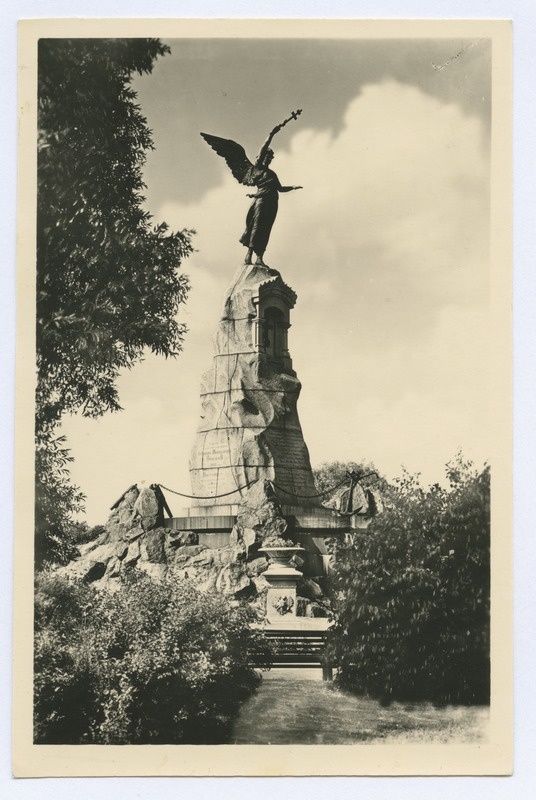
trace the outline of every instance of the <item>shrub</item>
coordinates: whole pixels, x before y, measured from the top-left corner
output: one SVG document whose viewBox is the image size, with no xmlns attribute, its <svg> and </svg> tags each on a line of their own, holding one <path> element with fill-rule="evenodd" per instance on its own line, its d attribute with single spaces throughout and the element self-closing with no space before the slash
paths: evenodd
<svg viewBox="0 0 536 800">
<path fill-rule="evenodd" d="M 98 525 L 91 527 L 86 522 L 77 522 L 70 524 L 67 528 L 67 538 L 70 543 L 76 547 L 83 545 L 95 540 L 106 532 L 106 528 L 102 525 Z"/>
<path fill-rule="evenodd" d="M 262 647 L 256 634 L 249 628 L 250 612 L 244 607 L 234 607 L 222 596 L 198 592 L 190 585 L 169 579 L 158 583 L 145 575 L 132 572 L 122 583 L 116 592 L 112 593 L 43 573 L 37 580 L 36 603 L 34 737 L 35 743 L 58 744 L 220 743 L 225 741 L 241 702 L 257 688 L 260 678 L 251 665 L 252 652 Z"/>
<path fill-rule="evenodd" d="M 365 531 L 354 534 L 352 541 L 336 550 L 334 589 L 337 622 L 329 645 L 332 655 L 339 665 L 338 682 L 357 693 L 366 693 L 387 702 L 394 700 L 430 700 L 437 703 L 488 703 L 490 687 L 489 642 L 489 535 L 490 531 L 489 508 L 490 475 L 487 467 L 480 474 L 459 458 L 447 468 L 450 491 L 436 485 L 424 490 L 416 477 L 406 476 L 400 481 L 391 507 Z"/>
<path fill-rule="evenodd" d="M 278 535 L 274 533 L 269 534 L 263 539 L 262 544 L 263 547 L 279 547 L 283 548 L 296 547 L 296 544 L 291 540 Z"/>
</svg>

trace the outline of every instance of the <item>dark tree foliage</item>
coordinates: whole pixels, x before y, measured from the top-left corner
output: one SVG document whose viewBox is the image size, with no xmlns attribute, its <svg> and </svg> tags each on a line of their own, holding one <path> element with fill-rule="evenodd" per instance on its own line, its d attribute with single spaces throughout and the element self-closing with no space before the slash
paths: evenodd
<svg viewBox="0 0 536 800">
<path fill-rule="evenodd" d="M 119 370 L 131 367 L 148 350 L 167 357 L 180 353 L 185 328 L 176 315 L 188 292 L 188 278 L 177 271 L 182 259 L 191 252 L 190 231 L 170 233 L 164 223 L 154 227 L 144 207 L 142 169 L 148 150 L 152 148 L 151 134 L 129 82 L 134 73 L 151 73 L 155 59 L 169 51 L 158 39 L 43 39 L 39 41 L 38 82 L 37 319 L 37 497 L 37 561 L 62 558 L 57 547 L 67 515 L 78 510 L 84 498 L 69 485 L 66 462 L 70 459 L 55 429 L 63 413 L 78 412 L 90 417 L 120 408 L 116 385 Z"/>
<path fill-rule="evenodd" d="M 64 564 L 77 555 L 78 551 L 70 533 L 72 516 L 84 510 L 85 495 L 70 482 L 68 465 L 74 460 L 65 446 L 65 437 L 55 434 L 55 426 L 49 424 L 43 428 L 37 428 L 35 506 L 35 554 L 36 564 L 40 566 L 48 562 L 54 562 Z"/>
<path fill-rule="evenodd" d="M 337 620 L 330 645 L 332 653 L 340 668 L 338 678 L 341 684 L 357 693 L 368 694 L 385 702 L 427 700 L 437 703 L 488 703 L 490 688 L 489 640 L 490 568 L 490 475 L 488 466 L 480 473 L 460 458 L 446 467 L 451 489 L 446 490 L 437 485 L 424 489 L 417 478 L 407 475 L 398 483 L 385 513 L 375 519 L 367 530 L 354 534 L 351 542 L 333 544 L 336 552 L 334 587 Z"/>
</svg>

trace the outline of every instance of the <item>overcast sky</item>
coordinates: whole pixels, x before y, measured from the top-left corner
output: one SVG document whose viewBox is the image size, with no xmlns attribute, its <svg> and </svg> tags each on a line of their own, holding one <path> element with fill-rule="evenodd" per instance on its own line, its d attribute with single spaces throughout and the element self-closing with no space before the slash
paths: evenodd
<svg viewBox="0 0 536 800">
<path fill-rule="evenodd" d="M 196 253 L 182 265 L 194 288 L 181 314 L 189 329 L 183 354 L 174 362 L 150 356 L 120 379 L 120 396 L 125 411 L 94 421 L 71 418 L 64 425 L 75 458 L 72 476 L 87 494 L 88 522 L 105 522 L 110 504 L 131 483 L 147 479 L 189 493 L 188 459 L 198 420 L 200 375 L 209 365 L 223 292 L 246 252 L 239 242 L 249 201 L 222 161 L 199 137 L 200 130 L 241 142 L 252 160 L 270 129 L 299 107 L 304 114 L 275 137 L 273 167 L 283 184 L 301 184 L 304 190 L 283 195 L 265 259 L 299 295 L 290 319 L 289 348 L 303 388 L 298 409 L 313 465 L 330 460 L 372 460 L 389 478 L 400 474 L 402 465 L 421 473 L 428 484 L 443 479 L 445 463 L 460 449 L 480 465 L 490 456 L 488 313 L 490 50 L 486 40 L 219 40 L 170 40 L 171 54 L 158 61 L 152 74 L 133 83 L 156 143 L 145 168 L 147 204 L 156 222 L 167 221 L 172 228 L 195 228 Z M 172 496 L 169 503 L 176 514 L 188 503 Z"/>
</svg>

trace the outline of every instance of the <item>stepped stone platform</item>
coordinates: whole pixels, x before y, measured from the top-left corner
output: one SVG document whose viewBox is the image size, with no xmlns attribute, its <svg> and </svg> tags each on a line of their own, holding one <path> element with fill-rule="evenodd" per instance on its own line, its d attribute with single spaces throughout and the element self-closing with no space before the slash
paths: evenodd
<svg viewBox="0 0 536 800">
<path fill-rule="evenodd" d="M 322 675 L 324 680 L 332 680 L 333 667 L 326 657 L 325 652 L 325 646 L 326 636 L 331 623 L 328 618 L 318 618 L 292 617 L 288 616 L 279 620 L 270 620 L 262 624 L 253 623 L 252 628 L 261 631 L 272 649 L 272 668 L 315 668 L 322 667 Z M 258 660 L 259 666 L 262 666 L 262 655 Z"/>
<path fill-rule="evenodd" d="M 312 533 L 328 535 L 350 532 L 358 528 L 365 528 L 368 524 L 366 516 L 354 514 L 342 514 L 333 510 L 319 506 L 296 506 L 282 504 L 281 508 L 282 514 L 287 522 L 289 533 Z M 164 524 L 166 528 L 177 530 L 184 530 L 201 531 L 209 533 L 231 531 L 241 508 L 238 504 L 223 506 L 212 506 L 194 507 L 182 509 L 180 515 L 167 519 Z"/>
</svg>

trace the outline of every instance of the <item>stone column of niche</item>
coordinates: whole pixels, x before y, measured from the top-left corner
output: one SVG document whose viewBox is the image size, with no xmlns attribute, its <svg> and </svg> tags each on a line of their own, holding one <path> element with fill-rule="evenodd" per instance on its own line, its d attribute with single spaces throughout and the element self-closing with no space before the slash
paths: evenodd
<svg viewBox="0 0 536 800">
<path fill-rule="evenodd" d="M 271 561 L 270 565 L 263 575 L 269 585 L 266 598 L 266 612 L 268 620 L 273 624 L 279 622 L 292 620 L 296 617 L 297 607 L 297 584 L 302 576 L 302 572 L 289 565 L 289 561 L 293 554 L 304 550 L 300 547 L 278 548 L 265 547 L 259 550 L 270 556 Z"/>
<path fill-rule="evenodd" d="M 255 309 L 255 352 L 264 354 L 277 370 L 295 376 L 292 366 L 292 362 L 288 348 L 288 330 L 290 326 L 290 310 L 294 307 L 296 300 L 296 293 L 280 280 L 271 280 L 260 284 L 257 293 L 252 296 L 252 302 Z M 277 318 L 277 331 L 272 327 L 273 323 Z M 268 344 L 268 337 L 273 337 L 273 341 Z"/>
</svg>

